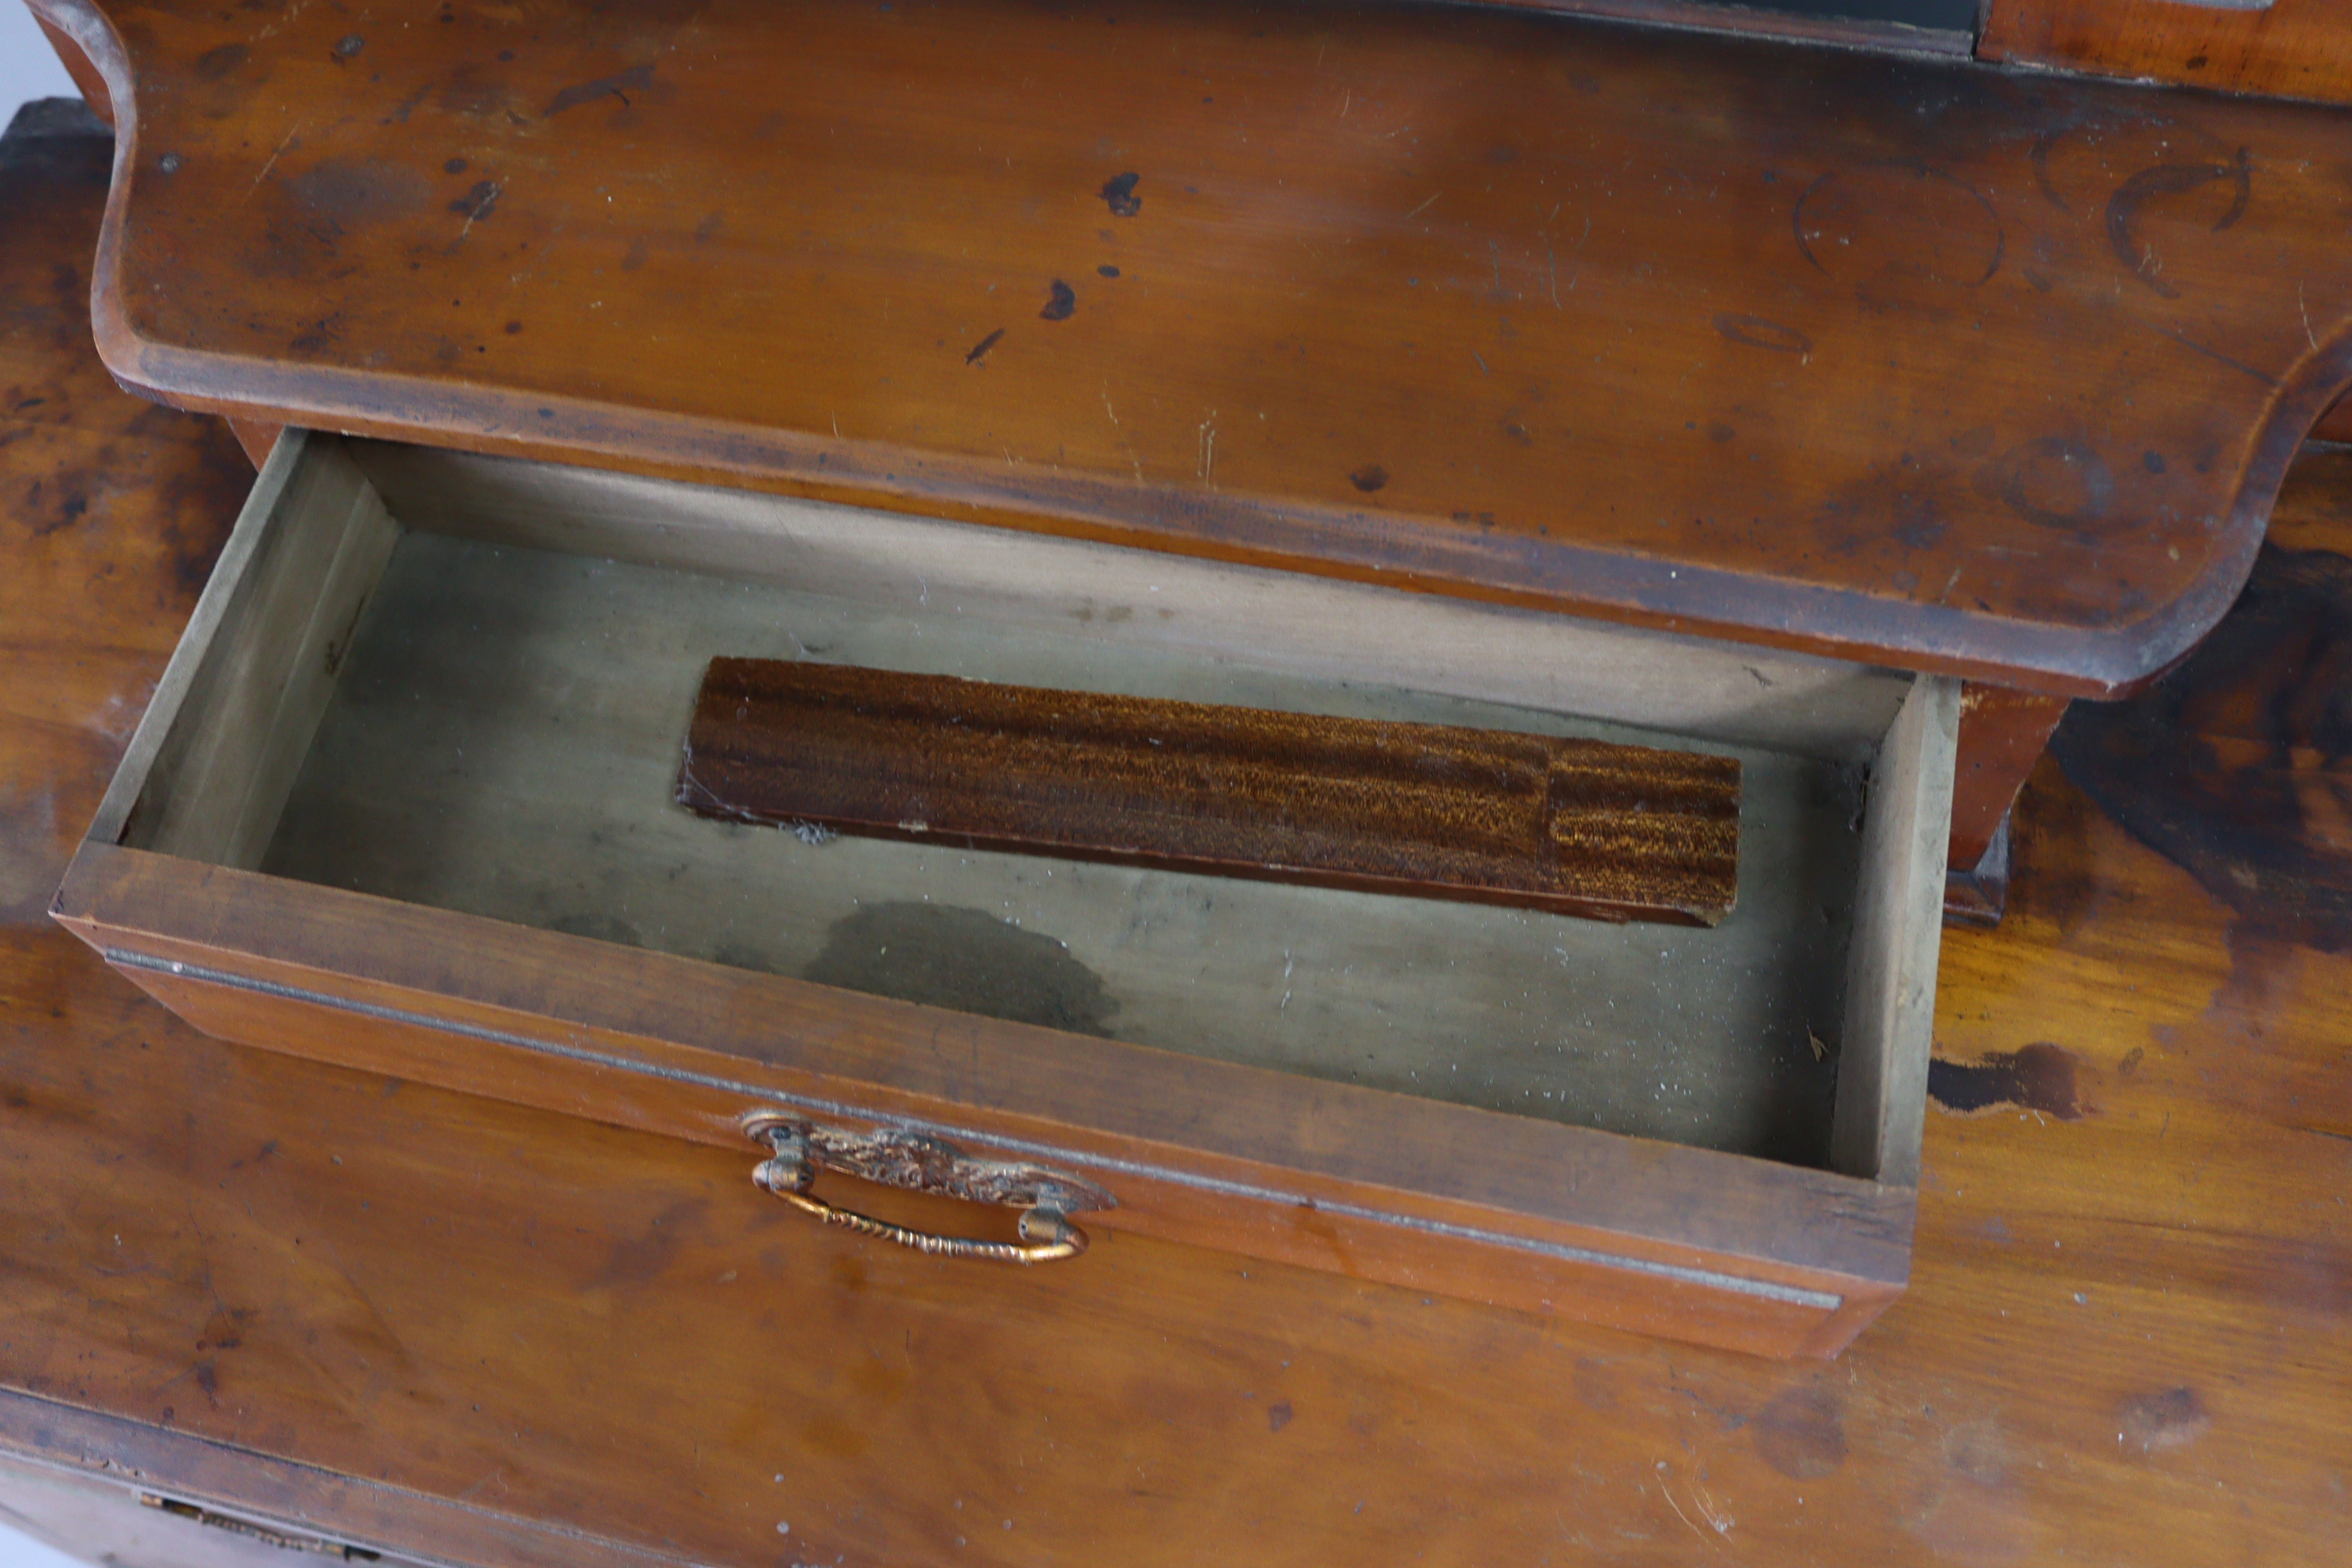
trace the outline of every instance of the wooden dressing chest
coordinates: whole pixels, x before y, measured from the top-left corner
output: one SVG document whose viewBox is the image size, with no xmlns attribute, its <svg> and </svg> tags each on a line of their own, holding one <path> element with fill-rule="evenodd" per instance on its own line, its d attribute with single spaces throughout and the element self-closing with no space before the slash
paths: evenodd
<svg viewBox="0 0 2352 1568">
<path fill-rule="evenodd" d="M 2065 700 L 2126 693 L 2195 646 L 2242 583 L 2288 457 L 2352 374 L 2352 167 L 2344 111 L 1509 15 L 1175 0 L 1096 16 L 952 0 L 924 11 L 716 6 L 688 20 L 567 9 L 345 20 L 305 14 L 251 38 L 197 6 L 39 3 L 114 107 L 119 166 L 94 298 L 100 346 L 118 377 L 181 405 L 286 429 L 54 911 L 140 984 L 215 1035 L 764 1155 L 859 1207 L 856 1174 L 929 1192 L 874 1200 L 909 1231 L 979 1224 L 940 1195 L 1012 1197 L 1040 1255 L 1126 1231 L 1772 1354 L 1834 1353 L 1907 1279 L 1946 862 L 1973 868 Z M 1669 743 L 1738 755 L 1746 771 L 1739 910 L 1714 931 L 1679 931 L 907 845 L 831 844 L 686 817 L 667 791 L 701 665 L 727 655 L 809 658 L 1055 687 Z"/>
</svg>

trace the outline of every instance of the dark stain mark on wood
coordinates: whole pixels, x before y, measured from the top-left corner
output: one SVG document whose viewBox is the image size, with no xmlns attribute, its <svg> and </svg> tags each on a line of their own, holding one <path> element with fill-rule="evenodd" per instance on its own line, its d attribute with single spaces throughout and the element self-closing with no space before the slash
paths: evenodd
<svg viewBox="0 0 2352 1568">
<path fill-rule="evenodd" d="M 2011 1105 L 2067 1121 L 2078 1120 L 2084 1112 L 2077 1094 L 2077 1059 L 2071 1052 L 2048 1042 L 2036 1042 L 2011 1053 L 1996 1053 L 1969 1065 L 1933 1057 L 1929 1064 L 1928 1094 L 1944 1110 L 1964 1115 Z"/>
<path fill-rule="evenodd" d="M 895 901 L 865 907 L 832 923 L 824 946 L 802 976 L 814 983 L 990 1017 L 1106 1037 L 1118 1007 L 1099 977 L 1052 937 L 1019 928 L 984 911 L 916 901 Z"/>
<path fill-rule="evenodd" d="M 285 182 L 286 194 L 298 205 L 333 226 L 334 236 L 314 236 L 326 239 L 369 223 L 403 216 L 425 208 L 434 195 L 429 177 L 410 167 L 378 160 L 330 158 L 301 171 Z"/>
<path fill-rule="evenodd" d="M 1293 1420 L 1295 1412 L 1292 1404 L 1286 1400 L 1270 1405 L 1267 1410 L 1269 1431 L 1279 1433 Z"/>
<path fill-rule="evenodd" d="M 74 481 L 81 479 L 80 475 L 68 475 L 68 485 L 60 485 L 57 492 L 58 499 L 53 514 L 46 518 L 39 515 L 46 488 L 42 480 L 35 480 L 26 492 L 24 511 L 33 518 L 30 531 L 33 538 L 43 538 L 61 532 L 78 523 L 89 509 L 89 496 Z"/>
<path fill-rule="evenodd" d="M 568 110 L 609 95 L 619 99 L 624 107 L 629 106 L 628 90 L 644 90 L 652 84 L 654 67 L 649 64 L 632 67 L 616 74 L 565 88 L 557 94 L 541 117 L 551 118 Z"/>
<path fill-rule="evenodd" d="M 1713 324 L 1720 334 L 1733 342 L 1772 352 L 1801 355 L 1809 355 L 1812 348 L 1811 339 L 1801 331 L 1758 316 L 1721 313 L 1713 317 Z"/>
<path fill-rule="evenodd" d="M 365 40 L 360 35 L 351 34 L 340 39 L 334 48 L 334 55 L 340 59 L 348 59 L 360 54 L 365 48 Z"/>
<path fill-rule="evenodd" d="M 1113 265 L 1106 264 L 1097 267 L 1097 275 L 1106 279 L 1116 279 L 1121 276 L 1120 268 Z"/>
<path fill-rule="evenodd" d="M 2105 518 L 2114 500 L 2115 479 L 2105 460 L 2086 443 L 2063 437 L 2046 437 L 2014 447 L 1981 472 L 1979 484 L 2016 514 L 2043 527 L 2078 530 Z"/>
<path fill-rule="evenodd" d="M 638 929 L 632 923 L 608 912 L 591 910 L 565 915 L 550 922 L 550 929 L 560 932 L 634 948 L 643 948 L 646 944 Z"/>
<path fill-rule="evenodd" d="M 1914 159 L 1896 159 L 1848 170 L 1825 172 L 1806 187 L 1791 209 L 1796 240 L 1807 261 L 1824 275 L 1853 281 L 1860 300 L 1872 308 L 1934 307 L 1936 289 L 1981 286 L 1997 273 L 2006 251 L 2006 229 L 1997 209 L 1984 193 L 1945 170 Z"/>
<path fill-rule="evenodd" d="M 462 174 L 468 166 L 467 161 L 462 157 L 452 157 L 444 163 L 444 173 L 452 175 Z"/>
<path fill-rule="evenodd" d="M 1004 335 L 1005 329 L 1000 328 L 992 331 L 978 342 L 965 356 L 965 363 L 969 365 L 978 365 Z"/>
<path fill-rule="evenodd" d="M 2181 1386 L 2126 1399 L 2117 1409 L 2118 1441 L 2143 1453 L 2156 1453 L 2184 1447 L 2200 1436 L 2210 1425 L 2210 1415 L 2194 1388 Z"/>
<path fill-rule="evenodd" d="M 471 222 L 479 221 L 489 216 L 495 207 L 500 193 L 499 184 L 488 180 L 483 180 L 477 183 L 465 195 L 449 203 L 448 209 Z"/>
<path fill-rule="evenodd" d="M 585 1283 L 591 1288 L 646 1283 L 656 1279 L 673 1261 L 685 1233 L 707 1206 L 701 1200 L 688 1199 L 677 1202 L 648 1222 L 645 1233 L 618 1239 L 599 1271 Z"/>
<path fill-rule="evenodd" d="M 698 225 L 693 232 L 693 239 L 698 246 L 706 245 L 719 235 L 723 226 L 724 218 L 723 212 L 714 211 L 705 216 Z"/>
<path fill-rule="evenodd" d="M 2036 139 L 2030 152 L 2030 161 L 2034 172 L 2037 186 L 2045 200 L 2061 213 L 2070 217 L 2075 215 L 2058 188 L 2049 168 L 2050 153 L 2054 143 L 2068 132 L 2066 127 L 2042 133 Z"/>
<path fill-rule="evenodd" d="M 304 324 L 289 341 L 289 348 L 298 353 L 316 353 L 327 348 L 340 339 L 342 330 L 342 317 L 339 311 Z"/>
<path fill-rule="evenodd" d="M 2274 388 L 2280 385 L 2277 377 L 2250 363 L 2220 352 L 2172 328 L 2158 325 L 2152 330 L 2199 354 L 2242 374 L 2267 387 Z M 2200 463 L 2196 471 L 2201 473 L 2207 471 L 2207 466 Z"/>
<path fill-rule="evenodd" d="M 2241 147 L 2232 162 L 2210 163 L 2165 163 L 2144 169 L 2125 181 L 2111 196 L 2106 207 L 2105 225 L 2111 248 L 2134 277 L 2165 299 L 2179 299 L 2180 293 L 2150 265 L 2154 258 L 2135 227 L 2141 208 L 2150 202 L 2190 192 L 2209 184 L 2226 182 L 2234 187 L 2231 204 L 2211 226 L 2211 232 L 2221 233 L 2234 225 L 2248 208 L 2251 194 L 2251 171 L 2248 149 Z"/>
<path fill-rule="evenodd" d="M 1041 319 L 1051 321 L 1066 321 L 1074 314 L 1076 298 L 1072 286 L 1056 278 L 1050 285 L 1049 299 L 1039 313 Z"/>
<path fill-rule="evenodd" d="M 780 826 L 814 823 L 844 833 L 1422 897 L 1457 899 L 1603 918 L 1714 925 L 1736 901 L 1740 766 L 1736 759 L 1576 739 L 1034 688 L 803 661 L 717 658 L 708 668 L 688 738 L 676 798 L 702 816 Z"/>
<path fill-rule="evenodd" d="M 649 244 L 643 235 L 632 236 L 621 263 L 622 269 L 625 272 L 633 272 L 643 267 L 649 255 Z"/>
<path fill-rule="evenodd" d="M 247 45 L 232 43 L 217 47 L 198 56 L 193 66 L 194 74 L 201 80 L 215 81 L 222 79 L 246 62 L 251 53 Z"/>
<path fill-rule="evenodd" d="M 1383 489 L 1389 483 L 1390 476 L 1385 468 L 1376 464 L 1370 464 L 1356 469 L 1349 476 L 1351 483 L 1359 490 L 1365 493 L 1374 493 Z"/>
<path fill-rule="evenodd" d="M 1759 1455 L 1775 1470 L 1794 1479 L 1808 1480 L 1829 1475 L 1842 1467 L 1849 1452 L 1838 1401 L 1832 1390 L 1817 1384 L 1784 1390 L 1773 1397 L 1749 1425 Z"/>
<path fill-rule="evenodd" d="M 2137 696 L 2120 703 L 2074 703 L 2053 738 L 2052 750 L 2069 778 L 2133 837 L 2185 869 L 2252 930 L 2332 952 L 2352 953 L 2352 838 L 2339 826 L 2352 818 L 2352 559 L 2324 550 L 2299 551 L 2264 545 L 2235 608 L 2186 661 Z"/>
<path fill-rule="evenodd" d="M 1142 198 L 1135 193 L 1140 178 L 1138 173 L 1129 172 L 1117 174 L 1104 184 L 1099 193 L 1115 216 L 1130 218 L 1139 215 Z"/>
</svg>

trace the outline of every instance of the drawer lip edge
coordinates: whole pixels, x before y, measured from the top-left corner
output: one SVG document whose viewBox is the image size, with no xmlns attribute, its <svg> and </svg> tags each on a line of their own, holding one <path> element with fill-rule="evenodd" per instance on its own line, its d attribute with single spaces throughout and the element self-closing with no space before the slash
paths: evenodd
<svg viewBox="0 0 2352 1568">
<path fill-rule="evenodd" d="M 602 1068 L 725 1091 L 830 1115 L 877 1121 L 1032 1156 L 1072 1161 L 1072 1151 L 989 1130 L 965 1127 L 928 1118 L 886 1115 L 855 1105 L 511 1032 L 299 987 L 106 944 L 98 951 L 110 964 L 343 1011 L 387 1022 L 425 1027 Z M 1849 1295 L 1756 1277 L 1612 1252 L 1291 1192 L 1160 1164 L 1087 1151 L 1074 1161 L 1130 1176 L 1256 1202 L 1311 1209 L 1449 1239 L 1534 1254 L 1559 1261 L 1612 1268 L 1818 1311 L 1832 1313 L 1846 1305 Z"/>
</svg>

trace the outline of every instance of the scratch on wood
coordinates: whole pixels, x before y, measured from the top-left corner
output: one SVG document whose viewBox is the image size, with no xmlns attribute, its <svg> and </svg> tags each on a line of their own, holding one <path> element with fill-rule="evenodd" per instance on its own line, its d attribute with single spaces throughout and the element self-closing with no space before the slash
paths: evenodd
<svg viewBox="0 0 2352 1568">
<path fill-rule="evenodd" d="M 250 196 L 270 172 L 282 154 L 292 142 L 306 121 L 297 123 L 287 134 L 262 166 L 248 187 L 247 197 Z"/>
<path fill-rule="evenodd" d="M 1403 216 L 1407 221 L 1429 208 L 1439 197 L 1442 192 L 1433 194 Z"/>
</svg>

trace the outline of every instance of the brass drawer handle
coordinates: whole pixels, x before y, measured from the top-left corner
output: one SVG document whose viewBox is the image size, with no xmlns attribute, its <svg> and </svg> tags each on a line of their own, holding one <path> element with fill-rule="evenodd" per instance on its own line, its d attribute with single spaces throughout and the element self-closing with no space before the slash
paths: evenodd
<svg viewBox="0 0 2352 1568">
<path fill-rule="evenodd" d="M 825 1223 L 932 1255 L 1030 1264 L 1074 1257 L 1086 1250 L 1089 1238 L 1067 1215 L 1072 1210 L 1116 1207 L 1112 1195 L 1089 1183 L 1042 1167 L 975 1159 L 944 1140 L 893 1128 L 861 1133 L 823 1127 L 781 1111 L 754 1111 L 741 1121 L 747 1134 L 773 1151 L 752 1173 L 755 1184 Z M 807 1192 L 820 1168 L 903 1189 L 1022 1208 L 1017 1243 L 936 1235 L 894 1224 L 833 1205 Z"/>
</svg>

